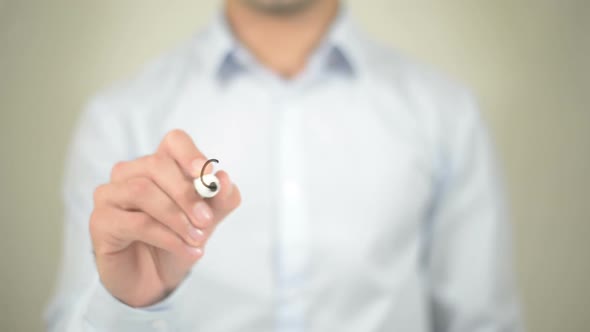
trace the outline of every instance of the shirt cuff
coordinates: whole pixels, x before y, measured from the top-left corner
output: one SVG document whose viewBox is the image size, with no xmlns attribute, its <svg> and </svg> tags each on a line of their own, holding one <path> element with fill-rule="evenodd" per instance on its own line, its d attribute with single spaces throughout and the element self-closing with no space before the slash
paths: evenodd
<svg viewBox="0 0 590 332">
<path fill-rule="evenodd" d="M 186 317 L 181 310 L 186 299 L 190 282 L 190 271 L 189 274 L 178 287 L 163 300 L 150 306 L 141 308 L 134 308 L 127 305 L 116 298 L 105 288 L 99 278 L 96 279 L 84 318 L 90 326 L 99 331 L 152 331 L 156 332 L 171 331 L 184 328 L 187 324 Z"/>
</svg>

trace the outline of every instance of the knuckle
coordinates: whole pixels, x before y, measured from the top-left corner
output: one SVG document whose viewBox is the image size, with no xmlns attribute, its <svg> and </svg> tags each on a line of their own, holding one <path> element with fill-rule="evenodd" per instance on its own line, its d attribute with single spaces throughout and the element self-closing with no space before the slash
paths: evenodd
<svg viewBox="0 0 590 332">
<path fill-rule="evenodd" d="M 88 230 L 90 234 L 91 238 L 94 241 L 101 238 L 104 234 L 109 233 L 111 225 L 107 217 L 108 213 L 101 209 L 96 209 L 92 211 L 88 225 Z"/>
<path fill-rule="evenodd" d="M 95 235 L 99 233 L 100 231 L 100 219 L 99 214 L 97 210 L 94 210 L 91 215 L 89 223 L 89 229 L 90 233 Z"/>
<path fill-rule="evenodd" d="M 147 167 L 146 168 L 147 174 L 145 175 L 153 179 L 156 179 L 160 177 L 160 175 L 166 173 L 172 165 L 174 165 L 172 160 L 168 157 L 163 155 L 158 154 L 154 154 L 147 157 L 146 158 Z"/>
<path fill-rule="evenodd" d="M 131 195 L 135 196 L 139 196 L 144 195 L 149 192 L 150 192 L 152 188 L 152 184 L 151 181 L 145 178 L 135 178 L 130 180 L 129 180 L 127 185 Z"/>
<path fill-rule="evenodd" d="M 125 168 L 127 164 L 128 163 L 124 161 L 120 161 L 113 165 L 110 176 L 111 180 L 115 179 L 121 174 L 122 174 L 124 168 Z"/>
<path fill-rule="evenodd" d="M 102 184 L 95 188 L 94 192 L 93 193 L 93 198 L 95 205 L 95 206 L 102 202 L 106 196 L 105 194 L 108 189 L 108 185 L 106 184 Z"/>
<path fill-rule="evenodd" d="M 152 170 L 160 168 L 164 161 L 164 158 L 161 156 L 157 154 L 153 154 L 146 157 L 146 161 L 150 170 Z"/>
<path fill-rule="evenodd" d="M 173 129 L 167 133 L 164 139 L 165 144 L 170 147 L 174 145 L 177 142 L 184 139 L 188 136 L 185 131 L 184 131 L 180 129 Z"/>
</svg>

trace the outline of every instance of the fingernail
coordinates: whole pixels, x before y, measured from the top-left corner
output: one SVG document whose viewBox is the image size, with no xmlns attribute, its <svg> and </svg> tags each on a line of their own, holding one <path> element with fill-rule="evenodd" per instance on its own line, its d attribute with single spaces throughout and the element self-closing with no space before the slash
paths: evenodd
<svg viewBox="0 0 590 332">
<path fill-rule="evenodd" d="M 202 222 L 207 222 L 212 220 L 213 219 L 213 215 L 211 210 L 207 203 L 203 201 L 198 201 L 200 202 L 197 202 L 193 210 L 194 217 L 198 220 Z"/>
<path fill-rule="evenodd" d="M 203 254 L 203 250 L 201 248 L 197 247 L 186 246 L 188 252 L 193 256 L 198 257 L 202 255 Z"/>
<path fill-rule="evenodd" d="M 189 236 L 194 240 L 200 243 L 202 241 L 204 237 L 204 233 L 200 229 L 190 226 L 189 227 Z"/>
</svg>

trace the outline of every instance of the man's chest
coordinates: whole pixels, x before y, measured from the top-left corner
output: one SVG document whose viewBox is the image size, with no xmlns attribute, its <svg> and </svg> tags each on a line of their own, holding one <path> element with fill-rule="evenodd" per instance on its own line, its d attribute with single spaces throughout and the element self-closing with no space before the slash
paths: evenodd
<svg viewBox="0 0 590 332">
<path fill-rule="evenodd" d="M 206 257 L 199 264 L 199 275 L 217 285 L 241 285 L 250 295 L 262 298 L 271 298 L 277 281 L 277 264 L 290 264 L 295 276 L 302 268 L 306 275 L 323 283 L 335 282 L 342 285 L 370 285 L 389 289 L 389 284 L 376 285 L 376 280 L 394 280 L 403 271 L 409 278 L 418 268 L 420 237 L 431 194 L 432 175 L 430 153 L 421 136 L 417 125 L 406 109 L 395 109 L 396 104 L 376 101 L 353 91 L 348 94 L 334 91 L 293 96 L 268 94 L 254 89 L 249 93 L 227 96 L 195 96 L 207 101 L 198 105 L 191 97 L 180 101 L 175 110 L 158 125 L 161 132 L 176 128 L 185 129 L 194 139 L 196 144 L 207 157 L 220 159 L 219 168 L 225 169 L 241 190 L 242 205 L 222 223 L 208 244 Z"/>
</svg>

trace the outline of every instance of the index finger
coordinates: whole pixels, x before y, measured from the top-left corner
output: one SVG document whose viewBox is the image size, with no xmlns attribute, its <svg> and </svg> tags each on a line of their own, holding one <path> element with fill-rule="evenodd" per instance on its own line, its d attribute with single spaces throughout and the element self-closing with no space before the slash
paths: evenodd
<svg viewBox="0 0 590 332">
<path fill-rule="evenodd" d="M 165 155 L 175 160 L 186 175 L 195 178 L 200 176 L 201 169 L 206 160 L 204 155 L 197 147 L 190 136 L 184 131 L 179 129 L 175 129 L 167 133 L 158 148 L 156 153 Z M 212 166 L 208 164 L 206 171 L 208 173 L 212 172 Z"/>
</svg>

